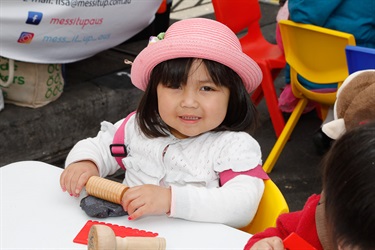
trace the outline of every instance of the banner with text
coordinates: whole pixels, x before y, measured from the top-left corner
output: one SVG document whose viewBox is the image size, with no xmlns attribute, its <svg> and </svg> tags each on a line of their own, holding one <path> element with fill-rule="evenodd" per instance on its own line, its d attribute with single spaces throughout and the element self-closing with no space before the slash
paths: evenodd
<svg viewBox="0 0 375 250">
<path fill-rule="evenodd" d="M 68 63 L 84 59 L 94 55 L 99 52 L 115 46 L 127 40 L 149 25 L 154 19 L 154 15 L 159 7 L 162 0 L 0 0 L 0 56 L 26 62 L 41 63 Z"/>
</svg>

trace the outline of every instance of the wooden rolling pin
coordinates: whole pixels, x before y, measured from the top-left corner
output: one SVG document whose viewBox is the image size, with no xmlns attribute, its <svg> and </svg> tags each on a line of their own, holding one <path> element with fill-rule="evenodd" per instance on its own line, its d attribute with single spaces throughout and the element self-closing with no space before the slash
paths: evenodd
<svg viewBox="0 0 375 250">
<path fill-rule="evenodd" d="M 90 177 L 86 185 L 86 191 L 89 195 L 97 197 L 102 199 L 108 201 L 118 204 L 121 204 L 121 201 L 124 194 L 129 188 L 129 187 L 123 184 L 113 181 L 101 177 L 95 176 L 91 176 L 93 177 Z"/>
<path fill-rule="evenodd" d="M 109 250 L 107 249 L 116 250 L 166 250 L 166 242 L 165 238 L 159 237 L 126 237 L 124 238 L 120 237 L 116 237 L 113 231 L 110 227 L 103 225 L 93 225 L 90 229 L 88 239 L 88 250 Z"/>
</svg>

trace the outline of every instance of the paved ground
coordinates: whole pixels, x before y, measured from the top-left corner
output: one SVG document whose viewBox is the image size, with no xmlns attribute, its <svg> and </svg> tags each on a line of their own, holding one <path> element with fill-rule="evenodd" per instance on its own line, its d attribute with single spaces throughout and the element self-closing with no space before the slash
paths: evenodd
<svg viewBox="0 0 375 250">
<path fill-rule="evenodd" d="M 139 99 L 141 92 L 132 86 L 128 77 L 129 68 L 123 64 L 124 57 L 132 60 L 139 51 L 146 46 L 148 40 L 131 40 L 112 49 L 104 51 L 89 59 L 66 65 L 66 84 L 63 95 L 56 101 L 44 107 L 36 109 L 23 108 L 7 104 L 4 110 L 0 112 L 0 166 L 23 160 L 39 160 L 61 166 L 67 153 L 76 141 L 97 134 L 101 120 L 117 121 L 135 108 Z M 320 125 L 320 121 L 314 112 L 303 115 L 271 174 L 270 175 L 283 192 L 292 211 L 301 209 L 307 197 L 320 190 L 320 181 L 318 167 L 320 159 L 315 153 L 312 141 L 312 135 Z M 210 0 L 173 0 L 171 15 L 171 22 L 181 19 L 192 17 L 214 18 L 213 10 Z M 262 147 L 262 152 L 265 160 L 276 140 L 264 100 L 258 107 L 261 114 L 261 125 L 255 136 Z M 263 16 L 261 20 L 262 32 L 269 41 L 274 42 L 275 18 L 278 6 L 266 3 L 261 3 Z M 283 71 L 275 83 L 278 90 L 284 85 Z"/>
</svg>

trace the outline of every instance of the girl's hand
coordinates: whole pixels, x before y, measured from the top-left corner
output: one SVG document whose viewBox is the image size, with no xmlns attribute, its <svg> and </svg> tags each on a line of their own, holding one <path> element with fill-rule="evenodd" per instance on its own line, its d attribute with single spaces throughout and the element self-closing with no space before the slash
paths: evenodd
<svg viewBox="0 0 375 250">
<path fill-rule="evenodd" d="M 67 191 L 71 196 L 78 197 L 82 189 L 86 184 L 88 180 L 91 176 L 99 176 L 99 172 L 97 166 L 91 161 L 81 161 L 74 163 L 70 164 L 63 172 L 60 177 L 60 184 L 63 191 Z"/>
<path fill-rule="evenodd" d="M 144 215 L 149 214 L 165 214 L 170 212 L 171 200 L 171 188 L 156 186 L 157 185 L 145 184 L 147 185 L 138 186 L 130 188 L 126 191 L 122 199 L 122 205 L 124 210 L 128 212 L 130 220 L 136 219 Z"/>
<path fill-rule="evenodd" d="M 284 247 L 283 242 L 281 238 L 274 236 L 276 237 L 263 238 L 265 239 L 260 240 L 253 245 L 250 249 L 251 250 L 284 250 Z"/>
</svg>

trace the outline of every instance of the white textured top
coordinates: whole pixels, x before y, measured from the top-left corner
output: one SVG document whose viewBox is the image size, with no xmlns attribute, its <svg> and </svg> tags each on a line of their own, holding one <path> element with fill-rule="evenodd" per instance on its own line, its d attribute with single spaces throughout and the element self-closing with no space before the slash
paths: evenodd
<svg viewBox="0 0 375 250">
<path fill-rule="evenodd" d="M 131 187 L 144 184 L 152 184 L 172 187 L 172 206 L 169 216 L 191 220 L 217 222 L 227 224 L 231 226 L 240 227 L 247 225 L 255 214 L 264 189 L 264 185 L 261 179 L 244 175 L 237 176 L 220 187 L 219 182 L 219 173 L 230 169 L 236 172 L 246 171 L 254 168 L 261 163 L 261 151 L 258 142 L 245 132 L 208 132 L 196 137 L 185 139 L 177 139 L 173 135 L 151 139 L 146 137 L 141 133 L 133 115 L 128 121 L 125 127 L 125 143 L 128 156 L 122 160 L 127 169 L 123 183 Z M 110 153 L 109 146 L 112 142 L 115 133 L 123 120 L 114 125 L 108 122 L 102 122 L 100 131 L 96 137 L 83 140 L 77 143 L 67 157 L 66 166 L 73 162 L 88 159 L 96 163 L 102 177 L 115 173 L 120 167 Z"/>
</svg>

